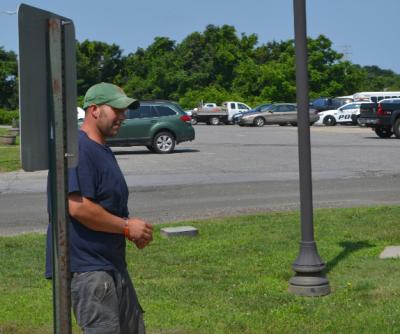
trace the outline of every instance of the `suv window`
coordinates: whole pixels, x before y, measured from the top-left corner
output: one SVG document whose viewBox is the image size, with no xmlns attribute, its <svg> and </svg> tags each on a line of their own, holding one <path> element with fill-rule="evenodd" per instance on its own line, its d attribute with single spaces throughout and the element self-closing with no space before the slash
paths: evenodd
<svg viewBox="0 0 400 334">
<path fill-rule="evenodd" d="M 142 105 L 144 106 L 140 106 L 140 117 L 143 118 L 157 117 L 157 113 L 155 109 L 151 106 Z"/>
<path fill-rule="evenodd" d="M 156 106 L 155 108 L 157 109 L 159 117 L 160 116 L 167 116 L 176 115 L 176 112 L 169 107 L 167 106 Z"/>
<path fill-rule="evenodd" d="M 127 119 L 135 119 L 140 117 L 140 113 L 138 108 L 136 109 L 128 109 L 125 113 L 126 120 Z"/>
</svg>

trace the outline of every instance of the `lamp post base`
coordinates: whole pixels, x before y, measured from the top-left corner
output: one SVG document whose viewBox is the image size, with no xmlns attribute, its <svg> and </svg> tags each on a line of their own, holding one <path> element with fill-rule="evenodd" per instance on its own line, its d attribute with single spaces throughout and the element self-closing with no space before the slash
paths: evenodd
<svg viewBox="0 0 400 334">
<path fill-rule="evenodd" d="M 307 241 L 309 242 L 302 241 L 300 244 L 300 249 L 299 256 L 293 264 L 292 267 L 296 275 L 289 280 L 289 292 L 297 295 L 314 297 L 327 295 L 331 292 L 329 282 L 324 273 L 325 264 L 318 253 L 315 241 Z"/>
<path fill-rule="evenodd" d="M 327 295 L 331 292 L 329 282 L 327 278 L 322 276 L 319 276 L 318 273 L 309 273 L 303 274 L 305 273 L 299 274 L 299 272 L 296 276 L 292 277 L 289 281 L 289 286 L 288 290 L 292 293 L 300 296 L 304 296 L 315 297 Z"/>
</svg>

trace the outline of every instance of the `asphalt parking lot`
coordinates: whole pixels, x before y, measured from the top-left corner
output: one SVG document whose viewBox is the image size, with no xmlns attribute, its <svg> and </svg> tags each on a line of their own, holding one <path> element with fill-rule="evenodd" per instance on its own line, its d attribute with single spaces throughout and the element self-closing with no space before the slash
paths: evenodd
<svg viewBox="0 0 400 334">
<path fill-rule="evenodd" d="M 114 148 L 117 158 L 126 177 L 131 194 L 129 205 L 131 215 L 137 215 L 155 223 L 232 215 L 272 210 L 290 210 L 299 208 L 297 127 L 266 126 L 262 128 L 252 128 L 222 125 L 218 126 L 196 125 L 196 140 L 178 145 L 175 153 L 168 155 L 152 154 L 144 147 Z M 400 203 L 400 156 L 397 152 L 400 139 L 380 139 L 370 129 L 351 126 L 319 127 L 312 126 L 311 131 L 314 207 L 346 207 Z M 0 174 L 0 208 L 2 215 L 0 234 L 12 234 L 29 231 L 44 231 L 47 223 L 45 191 L 47 171 L 30 173 L 21 172 Z"/>
<path fill-rule="evenodd" d="M 196 141 L 178 145 L 176 153 L 166 156 L 150 154 L 145 148 L 134 147 L 114 149 L 120 164 L 129 179 L 137 186 L 179 184 L 222 183 L 269 180 L 293 180 L 298 178 L 298 164 L 297 127 L 266 126 L 261 128 L 230 126 L 223 125 L 219 126 L 196 125 Z M 381 140 L 370 129 L 352 126 L 319 127 L 314 126 L 310 128 L 311 134 L 313 177 L 317 179 L 335 179 L 341 177 L 350 177 L 395 171 L 400 161 L 393 153 L 400 143 L 398 139 Z M 385 163 L 389 156 L 393 163 Z"/>
</svg>

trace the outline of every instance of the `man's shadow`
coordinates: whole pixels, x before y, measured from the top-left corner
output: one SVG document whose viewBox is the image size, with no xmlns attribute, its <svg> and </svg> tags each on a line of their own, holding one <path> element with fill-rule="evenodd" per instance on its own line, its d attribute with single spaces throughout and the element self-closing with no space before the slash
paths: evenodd
<svg viewBox="0 0 400 334">
<path fill-rule="evenodd" d="M 156 153 L 144 150 L 133 150 L 135 149 L 129 150 L 124 150 L 124 151 L 116 149 L 113 149 L 113 153 L 116 155 L 147 155 L 154 154 Z M 177 149 L 170 153 L 168 153 L 173 155 L 177 154 L 190 153 L 195 153 L 200 152 L 199 150 L 195 149 Z"/>
<path fill-rule="evenodd" d="M 339 243 L 339 244 L 343 249 L 336 257 L 331 260 L 327 262 L 326 267 L 325 273 L 327 274 L 341 261 L 347 257 L 352 253 L 364 248 L 368 248 L 376 246 L 372 244 L 371 244 L 367 241 L 344 241 Z"/>
</svg>

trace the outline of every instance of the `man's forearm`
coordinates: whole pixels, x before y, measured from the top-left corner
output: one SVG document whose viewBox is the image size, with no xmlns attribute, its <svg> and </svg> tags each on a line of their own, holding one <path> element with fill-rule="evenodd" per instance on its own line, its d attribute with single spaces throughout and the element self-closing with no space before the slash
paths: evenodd
<svg viewBox="0 0 400 334">
<path fill-rule="evenodd" d="M 78 194 L 69 194 L 69 212 L 72 217 L 88 228 L 97 231 L 113 233 L 125 234 L 128 239 L 135 242 L 138 248 L 144 248 L 152 239 L 153 229 L 151 225 L 140 219 L 133 218 L 125 219 L 114 215 L 110 213 L 101 206 L 87 198 L 83 197 Z"/>
<path fill-rule="evenodd" d="M 68 204 L 69 202 L 69 212 L 71 216 L 90 229 L 97 231 L 112 233 L 116 233 L 123 234 L 124 230 L 125 222 L 123 218 L 114 215 L 110 213 L 101 206 L 87 198 L 81 196 L 77 194 L 70 194 Z"/>
</svg>

